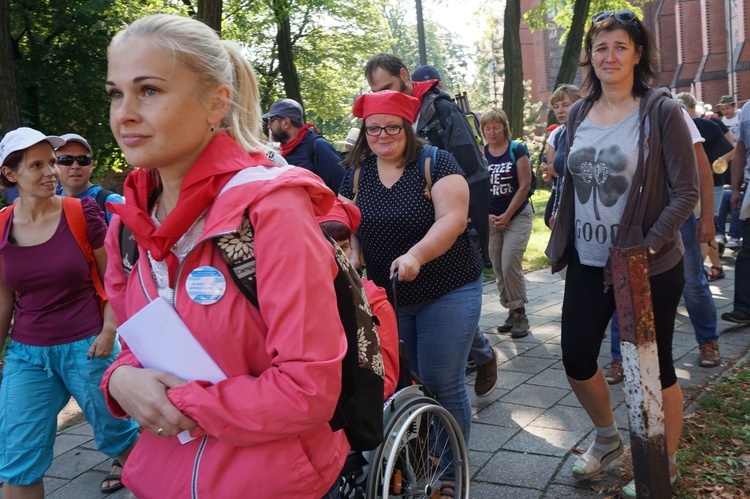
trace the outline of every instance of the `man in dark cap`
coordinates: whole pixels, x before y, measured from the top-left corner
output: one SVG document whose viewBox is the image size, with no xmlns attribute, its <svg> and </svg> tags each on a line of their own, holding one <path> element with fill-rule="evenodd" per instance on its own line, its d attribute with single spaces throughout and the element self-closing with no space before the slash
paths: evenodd
<svg viewBox="0 0 750 499">
<path fill-rule="evenodd" d="M 296 100 L 284 98 L 273 103 L 268 113 L 262 116 L 267 122 L 267 126 L 274 139 L 281 144 L 281 154 L 289 164 L 307 169 L 315 173 L 336 193 L 345 174 L 344 168 L 340 162 L 340 156 L 333 146 L 324 138 L 320 135 L 313 123 L 304 124 L 304 112 L 302 107 Z"/>
</svg>

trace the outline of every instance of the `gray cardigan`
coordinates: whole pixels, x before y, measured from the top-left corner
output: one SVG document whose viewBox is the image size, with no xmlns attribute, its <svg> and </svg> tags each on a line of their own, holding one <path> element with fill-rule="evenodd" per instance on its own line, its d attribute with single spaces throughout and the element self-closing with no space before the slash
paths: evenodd
<svg viewBox="0 0 750 499">
<path fill-rule="evenodd" d="M 649 90 L 640 100 L 640 132 L 638 165 L 613 248 L 626 248 L 643 245 L 657 252 L 649 257 L 649 275 L 657 275 L 674 267 L 682 257 L 684 250 L 679 232 L 681 226 L 691 214 L 699 199 L 699 188 L 695 155 L 691 137 L 680 108 L 666 88 Z M 570 253 L 574 248 L 574 232 L 575 202 L 572 176 L 566 166 L 565 178 L 560 205 L 546 253 L 552 261 L 552 272 L 558 272 L 568 264 Z M 578 127 L 592 107 L 592 102 L 580 100 L 570 108 L 568 120 L 568 138 L 565 157 L 566 163 Z M 605 285 L 613 284 L 609 260 L 605 267 Z"/>
</svg>

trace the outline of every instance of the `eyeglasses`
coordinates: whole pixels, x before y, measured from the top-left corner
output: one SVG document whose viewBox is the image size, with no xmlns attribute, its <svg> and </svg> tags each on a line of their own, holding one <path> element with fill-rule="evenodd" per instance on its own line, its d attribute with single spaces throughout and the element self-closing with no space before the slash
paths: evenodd
<svg viewBox="0 0 750 499">
<path fill-rule="evenodd" d="M 77 162 L 79 166 L 85 167 L 91 165 L 92 161 L 92 155 L 81 155 L 77 156 L 69 155 L 61 155 L 57 157 L 57 164 L 64 166 L 72 166 L 74 162 Z"/>
<path fill-rule="evenodd" d="M 619 10 L 617 11 L 603 11 L 596 14 L 592 17 L 592 23 L 596 24 L 602 21 L 613 17 L 617 20 L 623 22 L 631 22 L 635 20 L 637 16 L 633 11 L 627 10 Z"/>
<path fill-rule="evenodd" d="M 404 127 L 404 125 L 388 125 L 383 127 L 375 126 L 369 126 L 365 128 L 365 131 L 368 136 L 380 136 L 383 130 L 387 135 L 394 136 L 399 134 Z"/>
<path fill-rule="evenodd" d="M 278 116 L 274 116 L 269 118 L 268 117 L 267 125 L 269 125 L 273 122 L 277 120 L 281 120 L 285 118 Z"/>
</svg>

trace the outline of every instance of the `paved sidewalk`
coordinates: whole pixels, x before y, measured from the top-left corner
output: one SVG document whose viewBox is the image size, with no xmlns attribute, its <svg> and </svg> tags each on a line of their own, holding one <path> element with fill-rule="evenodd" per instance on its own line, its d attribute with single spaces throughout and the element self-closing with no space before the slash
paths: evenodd
<svg viewBox="0 0 750 499">
<path fill-rule="evenodd" d="M 499 352 L 499 386 L 491 396 L 476 400 L 470 387 L 475 414 L 471 437 L 472 499 L 583 498 L 603 497 L 594 488 L 601 490 L 622 484 L 618 466 L 624 458 L 610 466 L 609 473 L 600 480 L 578 483 L 569 474 L 575 456 L 569 450 L 574 447 L 586 449 L 593 438 L 593 428 L 569 387 L 561 363 L 560 319 L 564 282 L 544 269 L 526 275 L 529 301 L 527 308 L 532 334 L 519 340 L 495 333 L 494 328 L 505 320 L 507 313 L 499 304 L 495 283 L 485 285 L 483 310 L 480 325 Z M 104 497 L 97 488 L 110 467 L 110 460 L 96 450 L 89 424 L 83 423 L 64 430 L 57 437 L 54 460 L 45 478 L 47 497 L 51 499 L 83 499 Z M 673 349 L 680 384 L 687 395 L 699 393 L 702 386 L 715 378 L 747 353 L 750 342 L 750 329 L 719 321 L 722 366 L 711 369 L 697 367 L 698 349 L 685 308 L 681 306 L 678 313 Z M 731 310 L 734 285 L 734 258 L 724 258 L 726 278 L 715 282 L 711 287 L 719 314 Z M 623 383 L 612 388 L 612 399 L 618 425 L 624 437 L 628 438 L 627 410 L 624 399 Z M 605 367 L 609 362 L 609 343 L 607 338 L 602 348 L 600 363 Z M 105 497 L 116 499 L 135 497 L 124 489 Z"/>
</svg>

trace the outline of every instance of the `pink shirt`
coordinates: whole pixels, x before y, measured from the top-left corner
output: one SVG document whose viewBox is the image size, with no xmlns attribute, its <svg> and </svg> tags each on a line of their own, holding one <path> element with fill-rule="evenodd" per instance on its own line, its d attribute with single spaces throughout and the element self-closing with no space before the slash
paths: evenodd
<svg viewBox="0 0 750 499">
<path fill-rule="evenodd" d="M 14 324 L 11 335 L 13 341 L 34 346 L 51 346 L 77 341 L 99 333 L 102 327 L 101 305 L 92 281 L 89 266 L 68 225 L 66 218 L 61 210 L 60 222 L 53 236 L 43 243 L 32 246 L 17 246 L 8 241 L 13 219 L 12 214 L 0 241 L 0 256 L 2 260 L 2 277 L 7 287 L 18 294 L 14 307 Z M 87 224 L 89 240 L 93 249 L 102 248 L 106 232 L 106 225 L 94 198 L 84 198 L 82 204 Z"/>
</svg>

